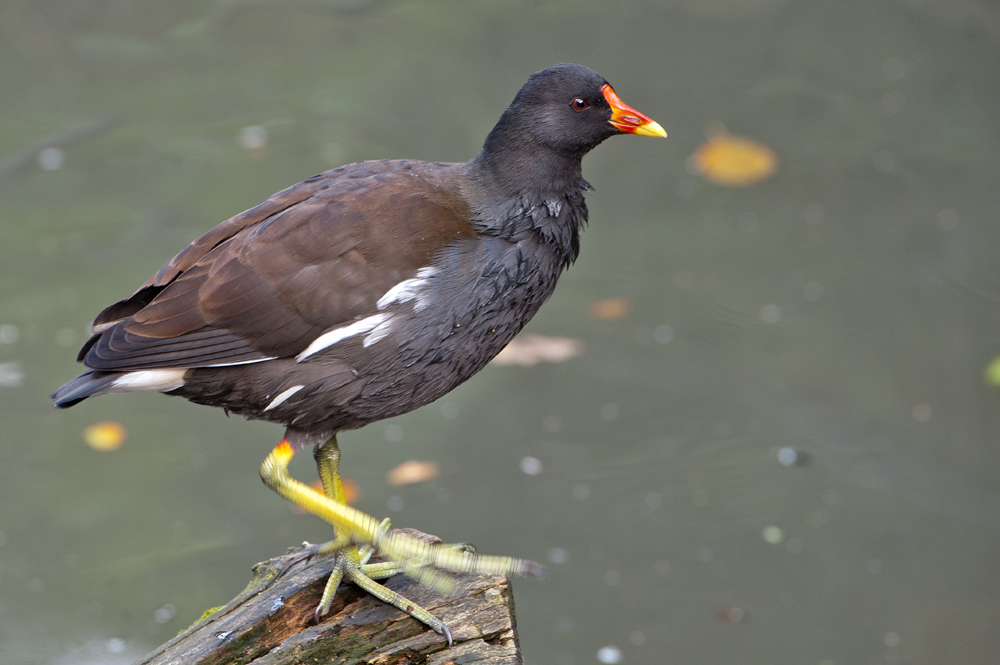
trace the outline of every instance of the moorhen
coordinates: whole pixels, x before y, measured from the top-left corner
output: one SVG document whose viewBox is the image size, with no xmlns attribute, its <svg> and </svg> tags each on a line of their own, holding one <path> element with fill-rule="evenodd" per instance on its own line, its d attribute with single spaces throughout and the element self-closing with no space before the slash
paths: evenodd
<svg viewBox="0 0 1000 665">
<path fill-rule="evenodd" d="M 339 582 L 346 578 L 452 639 L 444 622 L 373 580 L 402 572 L 446 592 L 454 582 L 443 571 L 542 574 L 541 565 L 513 558 L 478 555 L 463 546 L 433 545 L 403 534 L 345 504 L 340 485 L 337 433 L 410 411 L 434 401 L 479 371 L 520 331 L 552 293 L 559 275 L 578 257 L 580 231 L 589 214 L 583 198 L 590 188 L 581 171 L 582 156 L 606 139 L 619 133 L 666 137 L 659 124 L 623 103 L 605 79 L 584 66 L 562 63 L 532 74 L 489 134 L 478 157 L 462 164 L 400 160 L 367 161 L 329 170 L 282 191 L 200 236 L 128 297 L 100 312 L 77 359 L 89 369 L 54 392 L 55 406 L 70 407 L 91 396 L 114 392 L 157 391 L 287 427 L 283 439 L 261 466 L 261 477 L 277 493 L 334 525 L 336 537 L 321 550 L 336 557 L 335 568 L 316 613 L 317 622 L 328 610 Z M 311 444 L 326 496 L 289 477 L 286 469 L 293 454 Z M 386 555 L 390 563 L 366 564 L 373 551 Z"/>
</svg>

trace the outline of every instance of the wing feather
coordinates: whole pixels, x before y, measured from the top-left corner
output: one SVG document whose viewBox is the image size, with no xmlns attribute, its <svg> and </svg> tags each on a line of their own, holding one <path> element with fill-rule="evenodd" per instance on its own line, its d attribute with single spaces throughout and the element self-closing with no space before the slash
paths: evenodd
<svg viewBox="0 0 1000 665">
<path fill-rule="evenodd" d="M 377 300 L 392 287 L 431 263 L 433 255 L 457 239 L 474 233 L 468 208 L 460 196 L 461 165 L 398 161 L 359 163 L 327 172 L 279 192 L 261 204 L 220 224 L 193 242 L 141 286 L 132 296 L 103 310 L 92 327 L 95 334 L 80 353 L 85 364 L 96 370 L 119 370 L 205 366 L 256 361 L 297 355 L 324 331 L 376 311 Z"/>
</svg>

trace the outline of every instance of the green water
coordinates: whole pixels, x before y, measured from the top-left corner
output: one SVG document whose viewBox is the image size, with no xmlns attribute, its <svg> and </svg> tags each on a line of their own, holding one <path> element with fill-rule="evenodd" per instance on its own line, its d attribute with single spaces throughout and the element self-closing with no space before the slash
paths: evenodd
<svg viewBox="0 0 1000 665">
<path fill-rule="evenodd" d="M 56 413 L 46 395 L 79 370 L 72 360 L 95 313 L 126 295 L 202 231 L 288 185 L 340 163 L 388 156 L 460 161 L 470 157 L 528 74 L 558 61 L 580 62 L 608 77 L 625 101 L 662 123 L 670 139 L 612 139 L 585 160 L 585 174 L 596 188 L 581 256 L 529 330 L 584 340 L 586 354 L 561 364 L 489 368 L 437 405 L 342 437 L 345 473 L 361 485 L 360 509 L 487 551 L 547 562 L 550 579 L 515 582 L 520 639 L 527 664 L 642 663 L 850 664 L 863 663 L 995 663 L 1000 653 L 1000 447 L 1000 390 L 984 383 L 983 370 L 1000 351 L 1000 9 L 985 0 L 801 0 L 322 2 L 162 2 L 4 0 L 0 19 L 0 663 L 114 663 L 134 660 L 243 588 L 251 565 L 302 541 L 329 538 L 325 524 L 292 511 L 257 480 L 257 467 L 282 430 L 154 394 L 114 395 Z M 772 146 L 782 162 L 775 178 L 746 189 L 724 189 L 688 172 L 686 160 L 716 122 Z M 100 454 L 83 444 L 82 429 L 99 420 L 121 421 L 130 434 L 122 450 Z M 384 472 L 408 458 L 440 462 L 441 476 L 418 486 L 387 487 Z M 607 322 L 588 317 L 588 304 L 605 297 L 629 300 L 629 316 Z M 804 463 L 786 468 L 777 459 L 781 447 L 797 449 Z M 292 471 L 310 481 L 315 473 L 305 454 Z M 540 461 L 541 474 L 521 472 L 526 456 Z"/>
</svg>

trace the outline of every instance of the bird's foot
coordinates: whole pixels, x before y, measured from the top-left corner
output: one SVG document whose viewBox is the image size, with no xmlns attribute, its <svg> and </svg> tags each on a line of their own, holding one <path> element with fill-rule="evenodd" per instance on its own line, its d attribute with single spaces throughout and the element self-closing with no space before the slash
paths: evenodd
<svg viewBox="0 0 1000 665">
<path fill-rule="evenodd" d="M 450 648 L 453 644 L 452 633 L 446 624 L 427 610 L 398 593 L 380 584 L 376 580 L 387 578 L 397 574 L 407 572 L 407 563 L 392 561 L 385 561 L 374 563 L 367 563 L 376 549 L 371 545 L 354 546 L 347 538 L 339 537 L 321 546 L 316 552 L 317 555 L 331 555 L 335 557 L 334 567 L 328 580 L 320 602 L 316 607 L 314 617 L 318 624 L 329 611 L 341 581 L 351 582 L 380 600 L 397 608 L 423 623 L 436 632 L 446 637 Z M 387 517 L 378 527 L 387 531 L 390 527 L 390 521 Z M 468 548 L 464 545 L 458 545 L 454 548 Z"/>
<path fill-rule="evenodd" d="M 284 440 L 267 457 L 261 467 L 261 478 L 283 497 L 333 525 L 337 534 L 335 539 L 320 548 L 323 553 L 336 555 L 337 560 L 316 615 L 321 617 L 329 610 L 333 595 L 342 580 L 347 579 L 382 600 L 408 613 L 451 640 L 448 626 L 425 610 L 374 581 L 400 572 L 446 595 L 454 595 L 459 587 L 457 580 L 448 573 L 465 573 L 544 577 L 546 569 L 538 563 L 511 557 L 480 555 L 467 545 L 447 545 L 421 538 L 400 530 L 390 531 L 389 520 L 378 521 L 373 517 L 333 499 L 290 477 L 287 470 L 294 451 Z M 384 558 L 385 562 L 369 564 L 368 560 L 375 552 Z"/>
</svg>

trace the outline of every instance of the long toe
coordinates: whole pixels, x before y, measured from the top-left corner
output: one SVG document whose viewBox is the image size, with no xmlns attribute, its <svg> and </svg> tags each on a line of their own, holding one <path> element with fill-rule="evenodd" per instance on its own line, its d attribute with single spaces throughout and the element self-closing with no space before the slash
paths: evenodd
<svg viewBox="0 0 1000 665">
<path fill-rule="evenodd" d="M 314 612 L 314 619 L 317 624 L 329 613 L 331 607 L 336 593 L 344 576 L 345 570 L 348 564 L 348 557 L 342 552 L 337 552 L 333 569 L 326 583 L 322 597 Z"/>
</svg>

